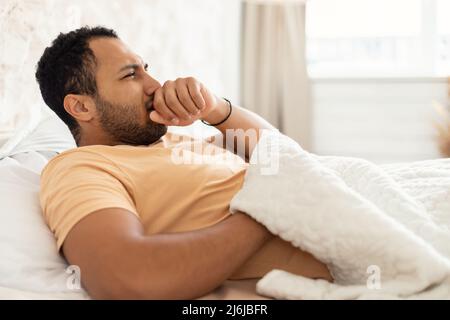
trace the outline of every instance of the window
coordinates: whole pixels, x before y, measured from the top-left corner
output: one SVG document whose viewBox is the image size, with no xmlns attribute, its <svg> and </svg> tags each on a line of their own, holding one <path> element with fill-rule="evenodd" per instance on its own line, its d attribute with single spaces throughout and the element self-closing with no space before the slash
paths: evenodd
<svg viewBox="0 0 450 320">
<path fill-rule="evenodd" d="M 306 23 L 308 71 L 312 77 L 337 77 L 416 76 L 450 76 L 450 0 L 309 0 L 307 4 Z"/>
</svg>

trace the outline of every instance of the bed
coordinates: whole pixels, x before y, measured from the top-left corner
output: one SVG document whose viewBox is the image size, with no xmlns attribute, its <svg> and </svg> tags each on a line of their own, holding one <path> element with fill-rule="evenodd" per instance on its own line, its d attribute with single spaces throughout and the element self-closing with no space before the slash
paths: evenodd
<svg viewBox="0 0 450 320">
<path fill-rule="evenodd" d="M 199 300 L 266 300 L 270 298 L 257 294 L 255 289 L 257 281 L 256 279 L 250 279 L 248 280 L 243 280 L 235 281 L 229 280 L 212 292 L 198 299 Z M 27 290 L 23 290 L 5 287 L 0 287 L 0 299 L 17 300 L 86 300 L 90 299 L 88 295 L 83 292 L 42 292 Z"/>
<path fill-rule="evenodd" d="M 392 229 L 392 238 L 387 246 L 379 246 L 380 263 L 386 263 L 382 273 L 385 279 L 390 266 L 396 267 L 397 263 L 388 263 L 404 256 L 406 263 L 398 264 L 410 271 L 409 278 L 402 274 L 408 286 L 425 279 L 424 289 L 431 288 L 411 297 L 428 298 L 450 298 L 450 264 L 448 259 L 450 248 L 447 240 L 441 243 L 436 240 L 450 238 L 449 202 L 450 172 L 450 159 L 437 159 L 412 163 L 392 164 L 376 167 L 361 159 L 309 156 L 305 154 L 304 161 L 294 162 L 304 166 L 309 163 L 315 167 L 325 164 L 342 173 L 342 177 L 348 181 L 343 185 L 334 183 L 335 189 L 344 191 L 343 195 L 351 196 L 352 201 L 343 201 L 341 197 L 332 203 L 345 204 L 339 214 L 335 205 L 332 210 L 320 210 L 313 214 L 305 214 L 299 225 L 314 230 L 308 222 L 309 217 L 317 218 L 319 214 L 325 214 L 319 226 L 322 233 L 308 232 L 314 240 L 324 234 L 331 237 L 330 248 L 346 248 L 346 254 L 358 259 L 342 258 L 344 264 L 353 262 L 359 264 L 364 258 L 373 259 L 366 252 L 372 245 L 386 242 L 384 235 L 393 221 L 381 215 L 383 206 L 400 216 L 417 231 L 413 234 L 402 225 Z M 90 299 L 77 280 L 76 271 L 58 254 L 54 237 L 43 220 L 38 198 L 40 172 L 50 158 L 63 151 L 76 146 L 67 128 L 55 114 L 42 104 L 37 106 L 12 127 L 12 131 L 0 136 L 0 206 L 0 299 Z M 361 268 L 362 272 L 347 272 L 350 268 L 343 266 L 342 270 L 352 279 L 358 275 L 358 281 L 348 282 L 346 288 L 320 280 L 304 279 L 278 271 L 272 271 L 258 283 L 258 294 L 256 288 L 258 279 L 227 281 L 215 290 L 199 299 L 221 299 L 228 300 L 281 298 L 308 299 L 335 298 L 340 299 L 373 298 L 375 292 L 366 293 L 366 268 Z M 276 223 L 276 208 L 271 208 L 272 202 L 268 203 L 259 200 L 264 188 L 256 179 L 257 188 L 244 188 L 243 199 L 250 207 L 241 209 L 252 216 L 266 212 L 266 216 Z M 354 210 L 364 227 L 348 229 L 356 219 L 352 218 L 345 223 L 329 224 L 333 226 L 340 225 L 335 236 L 326 231 L 326 226 L 322 221 L 330 221 L 334 217 L 325 215 L 329 212 L 342 220 Z M 187 128 L 171 128 L 172 131 L 202 138 L 216 134 L 215 128 L 205 131 L 194 126 Z M 349 206 L 363 197 L 383 195 L 380 207 L 366 206 Z M 339 181 L 327 175 L 313 176 L 305 194 L 310 194 L 314 185 L 331 186 L 330 181 Z M 369 191 L 359 178 L 372 171 L 378 175 L 367 175 L 372 186 L 390 191 L 386 193 Z M 367 225 L 368 218 L 376 218 L 385 224 L 378 229 L 371 223 L 373 235 L 369 237 Z M 318 188 L 317 193 L 321 200 L 315 202 L 319 207 L 338 193 L 327 191 L 324 197 Z M 295 200 L 299 206 L 308 205 L 308 198 L 304 202 L 297 194 L 288 200 L 292 208 Z M 295 225 L 282 217 L 278 224 L 284 232 Z M 279 199 L 288 194 L 284 190 L 299 190 L 298 185 L 290 187 L 278 187 L 282 194 L 274 196 Z M 399 246 L 400 252 L 391 249 L 398 239 L 409 240 Z M 312 207 L 295 210 L 298 215 L 312 212 Z M 412 219 L 417 206 L 419 213 L 427 213 Z M 321 170 L 302 170 L 303 173 L 317 173 Z M 366 237 L 367 246 L 361 246 L 362 236 Z M 385 175 L 389 176 L 390 185 L 384 184 Z M 252 190 L 258 190 L 256 197 L 252 202 Z M 324 241 L 318 241 L 318 248 L 324 249 Z M 394 280 L 392 289 L 402 288 Z M 273 190 L 267 190 L 272 194 L 263 198 L 272 200 Z M 270 185 L 294 181 L 287 179 Z M 347 188 L 352 185 L 359 186 L 351 191 Z M 297 241 L 307 241 L 307 234 Z M 393 280 L 400 279 L 393 270 Z M 319 256 L 311 246 L 310 253 Z M 438 259 L 442 264 L 433 262 L 432 257 Z M 441 286 L 436 286 L 436 274 Z M 246 173 L 258 169 L 256 165 Z M 356 283 L 365 284 L 355 288 Z M 317 182 L 326 177 L 322 184 Z M 394 181 L 397 188 L 390 186 Z M 270 229 L 273 233 L 278 234 L 275 229 Z M 343 173 L 351 173 L 351 178 Z M 344 280 L 338 285 L 346 285 Z M 343 229 L 345 237 L 340 236 Z M 419 245 L 423 252 L 419 254 Z M 351 253 L 356 249 L 358 254 Z M 257 221 L 264 222 L 254 216 Z"/>
</svg>

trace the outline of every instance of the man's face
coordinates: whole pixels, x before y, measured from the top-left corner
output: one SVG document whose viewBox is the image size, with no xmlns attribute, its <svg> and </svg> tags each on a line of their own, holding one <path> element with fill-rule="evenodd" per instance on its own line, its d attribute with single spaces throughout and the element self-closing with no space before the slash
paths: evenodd
<svg viewBox="0 0 450 320">
<path fill-rule="evenodd" d="M 149 117 L 154 92 L 161 87 L 160 83 L 149 75 L 146 71 L 146 66 L 142 59 L 127 48 L 121 40 L 112 38 L 100 38 L 90 41 L 89 46 L 93 51 L 97 60 L 96 81 L 98 90 L 97 95 L 94 99 L 97 108 L 98 120 L 102 128 L 115 144 L 148 145 L 156 141 L 167 132 L 167 126 L 153 122 Z"/>
</svg>

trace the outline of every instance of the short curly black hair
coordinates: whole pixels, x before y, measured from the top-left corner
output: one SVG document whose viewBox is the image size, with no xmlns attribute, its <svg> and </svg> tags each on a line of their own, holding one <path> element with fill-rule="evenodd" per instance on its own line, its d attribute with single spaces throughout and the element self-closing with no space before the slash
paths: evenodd
<svg viewBox="0 0 450 320">
<path fill-rule="evenodd" d="M 105 28 L 100 26 L 92 27 L 85 26 L 76 30 L 65 33 L 60 33 L 50 46 L 46 48 L 37 65 L 35 76 L 40 88 L 43 99 L 48 106 L 66 123 L 75 139 L 78 142 L 80 134 L 80 128 L 77 122 L 70 114 L 65 111 L 63 104 L 64 99 L 67 94 L 84 94 L 94 96 L 97 94 L 97 87 L 95 77 L 96 58 L 93 52 L 89 47 L 89 41 L 95 38 L 118 38 L 117 34 L 114 30 Z"/>
</svg>

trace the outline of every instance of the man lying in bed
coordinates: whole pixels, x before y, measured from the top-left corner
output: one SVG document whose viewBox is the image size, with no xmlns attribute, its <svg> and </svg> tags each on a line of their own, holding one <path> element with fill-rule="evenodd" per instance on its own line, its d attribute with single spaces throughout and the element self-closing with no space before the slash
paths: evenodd
<svg viewBox="0 0 450 320">
<path fill-rule="evenodd" d="M 44 100 L 68 126 L 79 146 L 53 158 L 42 173 L 41 203 L 46 221 L 56 237 L 57 245 L 69 263 L 80 266 L 82 283 L 93 298 L 133 298 L 182 299 L 199 297 L 209 292 L 228 279 L 258 278 L 275 268 L 314 278 L 331 279 L 327 267 L 309 254 L 301 251 L 271 234 L 261 225 L 245 214 L 229 214 L 229 202 L 242 186 L 247 163 L 232 152 L 224 150 L 230 144 L 233 151 L 237 140 L 217 146 L 205 140 L 199 143 L 208 150 L 229 153 L 228 162 L 195 161 L 186 163 L 174 161 L 174 152 L 189 154 L 196 140 L 181 140 L 179 135 L 167 133 L 168 125 L 188 126 L 198 119 L 214 125 L 223 133 L 228 129 L 274 129 L 267 121 L 212 94 L 204 85 L 193 78 L 181 78 L 165 82 L 163 86 L 148 73 L 147 65 L 120 40 L 114 31 L 99 27 L 93 28 L 86 27 L 64 34 L 60 34 L 46 50 L 38 63 L 36 77 Z M 256 144 L 248 139 L 243 158 L 248 158 Z"/>
</svg>

